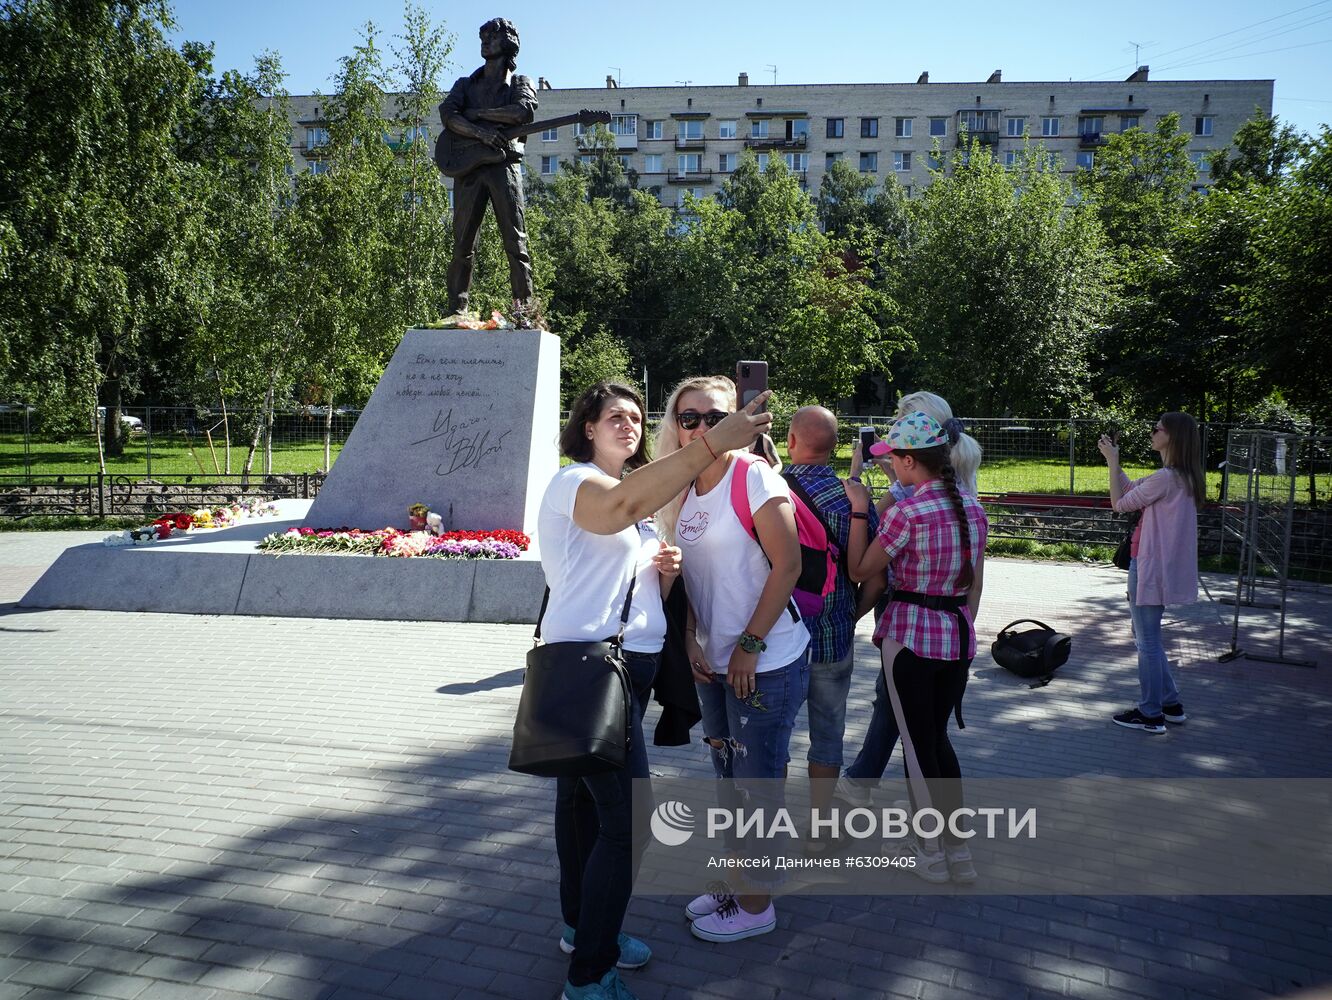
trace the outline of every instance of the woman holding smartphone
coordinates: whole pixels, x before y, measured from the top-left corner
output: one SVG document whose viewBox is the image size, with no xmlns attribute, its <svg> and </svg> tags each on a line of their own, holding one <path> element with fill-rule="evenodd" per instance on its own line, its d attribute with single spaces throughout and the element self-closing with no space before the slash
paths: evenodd
<svg viewBox="0 0 1332 1000">
<path fill-rule="evenodd" d="M 652 955 L 646 944 L 620 932 L 644 842 L 633 842 L 632 780 L 650 777 L 640 722 L 657 669 L 666 629 L 661 597 L 680 570 L 680 550 L 660 543 L 647 518 L 713 463 L 715 454 L 747 446 L 772 423 L 770 414 L 753 412 L 763 401 L 714 423 L 694 442 L 649 465 L 643 429 L 644 405 L 634 389 L 612 382 L 600 382 L 578 397 L 559 439 L 561 453 L 574 461 L 556 474 L 543 498 L 538 517 L 538 539 L 550 596 L 540 625 L 546 641 L 596 641 L 615 635 L 627 600 L 630 612 L 624 636 L 625 659 L 632 682 L 630 755 L 624 769 L 577 778 L 556 779 L 555 839 L 560 871 L 560 900 L 565 926 L 558 945 L 571 956 L 563 997 L 567 1000 L 634 1000 L 616 969 L 642 967 Z M 638 830 L 648 830 L 647 817 L 639 817 Z"/>
<path fill-rule="evenodd" d="M 725 782 L 784 778 L 794 721 L 808 691 L 808 633 L 790 599 L 802 566 L 789 486 L 761 457 L 716 448 L 712 462 L 658 513 L 658 528 L 681 549 L 690 608 L 685 643 L 698 688 L 705 735 L 717 777 Z M 736 406 L 736 386 L 728 377 L 692 378 L 678 385 L 669 399 L 657 442 L 659 457 L 710 442 L 710 426 L 719 425 Z M 754 879 L 742 893 L 719 892 L 698 897 L 685 908 L 695 937 L 728 943 L 772 931 L 777 924 L 768 885 Z M 752 517 L 752 535 L 733 508 L 733 479 L 744 476 L 743 496 Z M 771 795 L 774 784 L 749 786 L 755 795 Z"/>
<path fill-rule="evenodd" d="M 1165 605 L 1194 603 L 1197 599 L 1197 511 L 1205 500 L 1206 489 L 1198 425 L 1188 413 L 1171 412 L 1163 414 L 1152 427 L 1151 448 L 1160 455 L 1164 467 L 1148 476 L 1131 482 L 1120 466 L 1118 444 L 1109 436 L 1101 436 L 1097 445 L 1109 464 L 1111 505 L 1118 512 L 1141 511 L 1141 518 L 1132 535 L 1127 595 L 1138 659 L 1140 699 L 1136 707 L 1113 716 L 1114 724 L 1155 734 L 1165 733 L 1167 724 L 1183 724 L 1187 718 L 1162 644 L 1161 623 Z"/>
</svg>

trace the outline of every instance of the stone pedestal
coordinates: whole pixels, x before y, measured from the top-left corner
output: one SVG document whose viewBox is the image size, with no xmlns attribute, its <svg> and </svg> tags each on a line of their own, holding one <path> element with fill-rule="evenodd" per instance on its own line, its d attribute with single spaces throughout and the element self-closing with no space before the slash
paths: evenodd
<svg viewBox="0 0 1332 1000">
<path fill-rule="evenodd" d="M 536 331 L 410 330 L 404 336 L 309 511 L 304 525 L 319 528 L 355 527 L 370 530 L 390 526 L 407 529 L 409 505 L 422 502 L 443 516 L 446 528 L 472 530 L 512 529 L 533 533 L 542 492 L 558 469 L 559 397 L 559 340 L 553 333 Z"/>
</svg>

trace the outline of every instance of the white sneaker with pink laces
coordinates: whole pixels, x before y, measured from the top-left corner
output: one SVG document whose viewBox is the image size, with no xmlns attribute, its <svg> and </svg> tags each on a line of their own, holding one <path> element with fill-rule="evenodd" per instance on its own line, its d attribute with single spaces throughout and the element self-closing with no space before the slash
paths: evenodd
<svg viewBox="0 0 1332 1000">
<path fill-rule="evenodd" d="M 691 931 L 695 936 L 704 940 L 723 943 L 736 941 L 770 932 L 776 928 L 775 909 L 771 903 L 760 913 L 750 913 L 741 907 L 736 899 L 731 897 L 713 913 L 697 918 L 691 925 Z"/>
</svg>

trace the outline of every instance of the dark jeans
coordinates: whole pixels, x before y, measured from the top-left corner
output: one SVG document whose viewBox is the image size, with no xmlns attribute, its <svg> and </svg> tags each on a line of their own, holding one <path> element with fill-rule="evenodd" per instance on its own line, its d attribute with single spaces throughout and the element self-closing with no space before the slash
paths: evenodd
<svg viewBox="0 0 1332 1000">
<path fill-rule="evenodd" d="M 624 653 L 633 688 L 630 750 L 625 768 L 580 778 L 557 778 L 555 834 L 560 871 L 560 900 L 564 922 L 576 930 L 567 980 L 575 987 L 598 981 L 615 966 L 619 958 L 618 938 L 649 829 L 651 802 L 639 803 L 643 813 L 634 822 L 632 780 L 649 778 L 648 761 L 641 723 L 661 654 Z"/>
<path fill-rule="evenodd" d="M 884 680 L 884 675 L 881 670 L 877 677 L 871 718 L 861 750 L 845 772 L 848 777 L 855 779 L 878 780 L 883 776 L 899 738 L 899 730 Z"/>
<path fill-rule="evenodd" d="M 902 649 L 891 664 L 884 664 L 890 698 L 902 737 L 906 772 L 913 811 L 928 807 L 936 809 L 947 819 L 963 805 L 959 762 L 948 736 L 949 717 L 962 699 L 967 682 L 970 660 L 938 660 L 919 657 L 908 649 Z M 949 828 L 942 836 L 945 842 L 957 845 L 965 842 Z"/>
<path fill-rule="evenodd" d="M 447 283 L 451 311 L 465 309 L 468 303 L 474 264 L 487 204 L 492 205 L 509 266 L 513 298 L 526 301 L 534 295 L 528 249 L 521 173 L 516 162 L 477 167 L 454 181 L 454 252 L 447 273 Z"/>
</svg>

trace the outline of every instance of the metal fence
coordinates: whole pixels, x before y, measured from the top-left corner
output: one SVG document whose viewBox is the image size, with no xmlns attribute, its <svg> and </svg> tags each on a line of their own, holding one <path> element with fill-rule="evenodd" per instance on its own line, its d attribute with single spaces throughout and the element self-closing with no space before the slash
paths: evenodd
<svg viewBox="0 0 1332 1000">
<path fill-rule="evenodd" d="M 262 415 L 253 409 L 213 409 L 201 407 L 130 407 L 122 411 L 126 431 L 124 453 L 107 461 L 107 474 L 100 475 L 95 427 L 59 438 L 45 431 L 40 409 L 21 405 L 0 406 L 0 488 L 7 499 L 0 505 L 0 517 L 20 517 L 39 512 L 86 513 L 132 512 L 134 488 L 147 497 L 157 484 L 188 485 L 202 494 L 208 484 L 229 482 L 250 492 L 269 484 L 272 497 L 312 495 L 328 462 L 335 459 L 359 417 L 358 410 L 299 407 L 275 411 L 270 434 L 255 435 Z M 1145 475 L 1160 464 L 1149 446 L 1151 420 L 1115 427 L 1088 420 L 1007 417 L 963 419 L 984 452 L 977 485 L 991 516 L 991 537 L 1079 545 L 1115 545 L 1123 534 L 1122 520 L 1108 508 L 1108 469 L 1095 444 L 1102 433 L 1119 433 L 1122 460 L 1129 475 Z M 1293 577 L 1298 581 L 1332 582 L 1332 542 L 1326 522 L 1332 510 L 1332 465 L 1327 438 L 1304 438 L 1298 453 L 1292 538 Z M 1233 497 L 1235 474 L 1227 464 L 1226 442 L 1233 426 L 1216 422 L 1201 425 L 1210 503 L 1200 516 L 1200 552 L 1234 557 L 1241 535 L 1223 530 L 1223 510 Z M 839 416 L 841 446 L 834 465 L 846 475 L 859 426 L 872 426 L 884 434 L 893 419 L 889 415 Z M 786 422 L 779 416 L 772 431 L 785 460 Z M 661 414 L 648 414 L 650 433 Z"/>
<path fill-rule="evenodd" d="M 251 478 L 209 475 L 162 476 L 153 479 L 99 473 L 86 475 L 12 476 L 0 475 L 0 518 L 71 515 L 98 517 L 130 516 L 149 517 L 202 507 L 215 507 L 250 499 L 311 499 L 317 494 L 325 478 L 320 472 Z"/>
</svg>

